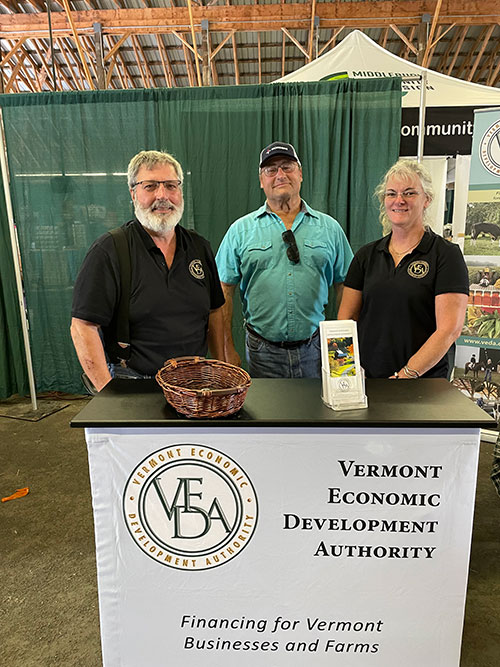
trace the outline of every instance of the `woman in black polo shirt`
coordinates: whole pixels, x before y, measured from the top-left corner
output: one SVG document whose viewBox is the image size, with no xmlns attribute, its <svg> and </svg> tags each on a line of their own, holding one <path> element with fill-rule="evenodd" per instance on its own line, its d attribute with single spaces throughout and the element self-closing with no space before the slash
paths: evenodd
<svg viewBox="0 0 500 667">
<path fill-rule="evenodd" d="M 352 319 L 357 321 L 361 362 L 367 377 L 390 377 L 396 379 L 412 379 L 420 377 L 448 377 L 448 352 L 461 332 L 469 293 L 468 273 L 460 248 L 436 234 L 425 224 L 425 212 L 433 198 L 432 182 L 427 171 L 420 163 L 409 160 L 400 160 L 390 168 L 375 192 L 380 202 L 380 217 L 385 237 L 362 247 L 356 254 L 347 273 L 338 319 Z"/>
</svg>

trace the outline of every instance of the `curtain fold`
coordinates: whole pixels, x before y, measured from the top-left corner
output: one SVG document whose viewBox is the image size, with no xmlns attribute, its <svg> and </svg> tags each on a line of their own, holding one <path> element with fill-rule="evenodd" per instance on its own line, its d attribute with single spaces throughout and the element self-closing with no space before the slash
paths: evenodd
<svg viewBox="0 0 500 667">
<path fill-rule="evenodd" d="M 4 119 L 14 212 L 19 235 L 37 390 L 81 391 L 80 372 L 69 334 L 72 286 L 85 252 L 97 236 L 133 217 L 125 173 L 129 159 L 141 149 L 164 149 L 176 155 L 185 170 L 185 224 L 210 240 L 215 252 L 228 226 L 237 218 L 258 207 L 265 200 L 258 181 L 258 159 L 261 148 L 274 140 L 290 141 L 295 146 L 303 164 L 302 196 L 310 205 L 337 218 L 355 249 L 380 235 L 377 212 L 370 195 L 383 172 L 398 158 L 401 109 L 401 79 L 339 81 L 224 87 L 32 94 L 0 96 Z M 235 323 L 235 341 L 242 347 L 241 319 Z"/>
<path fill-rule="evenodd" d="M 18 302 L 18 298 L 8 222 L 3 187 L 0 193 L 0 400 L 15 394 L 26 394 L 29 390 L 29 384 L 25 360 L 22 326 Z"/>
</svg>

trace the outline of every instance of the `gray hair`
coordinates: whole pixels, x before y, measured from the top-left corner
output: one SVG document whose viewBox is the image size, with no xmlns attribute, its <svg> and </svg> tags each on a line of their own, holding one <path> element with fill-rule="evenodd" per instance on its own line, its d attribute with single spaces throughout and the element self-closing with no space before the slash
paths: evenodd
<svg viewBox="0 0 500 667">
<path fill-rule="evenodd" d="M 388 180 L 393 177 L 397 177 L 403 180 L 410 180 L 416 175 L 419 179 L 424 193 L 430 204 L 434 197 L 434 192 L 431 177 L 426 168 L 420 163 L 415 160 L 404 159 L 400 159 L 388 170 L 375 190 L 374 195 L 379 200 L 379 219 L 385 236 L 391 231 L 391 226 L 386 214 L 385 205 L 385 194 Z M 426 211 L 424 209 L 424 222 L 425 224 Z"/>
<path fill-rule="evenodd" d="M 136 182 L 137 175 L 141 167 L 145 167 L 148 169 L 152 169 L 158 165 L 169 165 L 173 167 L 179 180 L 183 183 L 183 171 L 179 162 L 169 153 L 161 151 L 150 150 L 148 151 L 142 151 L 135 155 L 130 161 L 128 167 L 128 184 L 129 188 L 133 188 Z"/>
</svg>

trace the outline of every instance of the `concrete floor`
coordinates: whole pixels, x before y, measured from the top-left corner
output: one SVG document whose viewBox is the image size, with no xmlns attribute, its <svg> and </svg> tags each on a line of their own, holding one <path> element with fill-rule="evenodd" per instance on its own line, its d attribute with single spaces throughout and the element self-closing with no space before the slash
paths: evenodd
<svg viewBox="0 0 500 667">
<path fill-rule="evenodd" d="M 81 410 L 88 398 L 70 400 L 68 407 L 37 422 L 31 422 L 0 417 L 0 496 L 7 496 L 20 487 L 30 486 L 29 496 L 0 504 L 0 667 L 99 667 L 101 660 L 92 512 L 84 431 L 69 428 L 69 420 Z M 489 478 L 493 445 L 482 442 L 462 654 L 461 667 L 499 667 L 500 661 L 500 501 Z"/>
</svg>

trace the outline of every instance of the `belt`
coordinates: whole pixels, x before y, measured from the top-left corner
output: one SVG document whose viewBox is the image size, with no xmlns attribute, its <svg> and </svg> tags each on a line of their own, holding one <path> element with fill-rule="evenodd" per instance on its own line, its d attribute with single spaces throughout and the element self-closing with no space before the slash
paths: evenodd
<svg viewBox="0 0 500 667">
<path fill-rule="evenodd" d="M 315 337 L 319 335 L 319 329 L 316 330 L 309 338 L 298 341 L 283 341 L 281 342 L 271 341 L 265 338 L 256 332 L 250 325 L 246 324 L 246 328 L 250 334 L 263 341 L 273 346 L 285 349 L 294 349 L 308 343 L 314 339 Z"/>
</svg>

